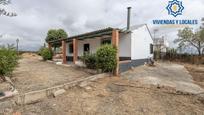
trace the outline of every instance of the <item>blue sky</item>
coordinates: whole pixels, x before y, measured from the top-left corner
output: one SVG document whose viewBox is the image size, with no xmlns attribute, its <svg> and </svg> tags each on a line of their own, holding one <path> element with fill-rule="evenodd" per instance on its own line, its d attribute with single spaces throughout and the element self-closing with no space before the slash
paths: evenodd
<svg viewBox="0 0 204 115">
<path fill-rule="evenodd" d="M 132 9 L 131 20 L 131 25 L 135 25 L 140 24 L 147 23 L 151 29 L 158 28 L 159 30 L 156 35 L 157 37 L 164 36 L 170 43 L 173 47 L 172 41 L 178 36 L 176 36 L 178 28 L 169 28 L 158 26 L 153 25 L 152 22 L 153 19 L 196 19 L 200 20 L 203 16 L 204 8 L 204 0 L 182 0 L 183 4 L 185 8 L 182 16 L 177 16 L 176 18 L 168 14 L 166 7 L 168 4 L 168 0 L 156 0 L 152 1 L 148 0 L 11 0 L 12 4 L 5 6 L 0 5 L 0 7 L 4 7 L 9 11 L 14 11 L 19 15 L 16 17 L 12 17 L 0 16 L 0 44 L 10 44 L 14 43 L 18 37 L 20 40 L 20 49 L 27 50 L 36 50 L 43 45 L 46 34 L 49 29 L 54 28 L 61 28 L 65 29 L 69 36 L 86 32 L 107 27 L 126 27 L 126 17 L 127 12 L 126 8 L 131 5 Z M 197 28 L 199 25 L 191 27 Z"/>
</svg>

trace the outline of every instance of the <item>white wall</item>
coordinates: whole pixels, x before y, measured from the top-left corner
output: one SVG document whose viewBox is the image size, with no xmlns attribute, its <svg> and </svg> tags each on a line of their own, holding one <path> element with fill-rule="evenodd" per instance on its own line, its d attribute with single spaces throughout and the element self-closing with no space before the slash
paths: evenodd
<svg viewBox="0 0 204 115">
<path fill-rule="evenodd" d="M 119 43 L 119 57 L 131 57 L 131 33 L 127 34 L 120 34 Z"/>
<path fill-rule="evenodd" d="M 84 50 L 84 44 L 89 44 L 90 46 L 89 45 L 90 49 L 90 53 L 95 53 L 98 47 L 99 48 L 101 44 L 101 39 L 99 38 L 94 39 L 96 38 L 94 38 L 92 39 L 78 40 L 78 56 L 83 56 Z"/>
<path fill-rule="evenodd" d="M 84 50 L 84 44 L 87 44 L 87 42 L 90 46 L 90 53 L 95 53 L 98 47 L 99 48 L 101 44 L 101 39 L 99 38 L 95 39 L 92 39 L 78 40 L 78 56 L 83 56 Z M 65 55 L 69 56 L 73 56 L 73 53 L 69 53 L 69 44 L 73 43 L 71 42 L 69 43 L 67 43 L 67 54 Z"/>
<path fill-rule="evenodd" d="M 150 53 L 150 44 L 154 42 L 153 41 L 150 35 L 146 26 L 143 26 L 135 30 L 132 30 L 132 33 L 124 34 L 120 34 L 119 43 L 119 56 L 122 57 L 131 57 L 132 60 L 143 59 L 154 56 L 151 54 Z M 83 56 L 84 44 L 89 43 L 90 45 L 90 53 L 95 53 L 97 49 L 101 46 L 101 39 L 99 38 L 95 39 L 92 39 L 78 40 L 78 56 Z M 69 51 L 69 44 L 72 42 L 68 43 L 67 44 L 67 56 L 73 56 L 73 54 L 70 54 Z"/>
<path fill-rule="evenodd" d="M 132 31 L 131 38 L 131 58 L 132 60 L 143 59 L 150 57 L 154 56 L 152 55 L 154 54 L 150 54 L 150 44 L 154 43 L 153 42 L 153 41 L 149 32 L 148 31 L 147 27 L 145 25 L 137 29 Z"/>
</svg>

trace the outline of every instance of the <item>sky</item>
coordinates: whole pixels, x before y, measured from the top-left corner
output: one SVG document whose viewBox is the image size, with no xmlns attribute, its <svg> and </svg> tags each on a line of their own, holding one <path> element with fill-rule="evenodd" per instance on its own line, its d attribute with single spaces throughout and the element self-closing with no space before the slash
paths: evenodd
<svg viewBox="0 0 204 115">
<path fill-rule="evenodd" d="M 8 10 L 6 11 L 16 12 L 18 16 L 12 17 L 0 16 L 0 45 L 11 44 L 15 44 L 17 37 L 20 41 L 19 46 L 21 50 L 38 50 L 40 46 L 42 46 L 46 37 L 47 31 L 50 29 L 57 29 L 61 28 L 65 30 L 68 34 L 70 36 L 87 32 L 108 27 L 113 27 L 122 28 L 126 26 L 127 14 L 127 7 L 132 7 L 131 18 L 131 25 L 147 24 L 151 30 L 158 28 L 159 30 L 155 36 L 158 37 L 164 36 L 170 43 L 171 46 L 173 46 L 173 40 L 177 38 L 177 30 L 182 28 L 172 28 L 157 26 L 152 24 L 152 20 L 157 19 L 195 19 L 200 20 L 204 15 L 204 0 L 182 0 L 184 8 L 183 15 L 175 17 L 168 15 L 168 11 L 166 9 L 169 0 L 104 0 L 12 0 L 11 4 L 4 6 L 0 5 L 0 8 L 4 8 Z M 197 28 L 201 25 L 192 26 L 193 28 Z"/>
</svg>

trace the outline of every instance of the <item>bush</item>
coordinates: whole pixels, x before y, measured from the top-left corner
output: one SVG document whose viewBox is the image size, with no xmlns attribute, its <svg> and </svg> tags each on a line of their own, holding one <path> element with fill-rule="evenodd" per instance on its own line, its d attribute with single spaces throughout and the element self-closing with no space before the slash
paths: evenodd
<svg viewBox="0 0 204 115">
<path fill-rule="evenodd" d="M 38 51 L 37 54 L 41 56 L 41 54 L 43 50 L 45 47 L 41 47 Z"/>
<path fill-rule="evenodd" d="M 97 67 L 97 59 L 96 54 L 85 54 L 82 58 L 82 59 L 85 64 L 87 68 L 92 69 L 96 69 Z"/>
<path fill-rule="evenodd" d="M 49 50 L 49 48 L 41 48 L 39 52 L 39 54 L 44 58 L 42 59 L 46 61 L 47 60 L 52 60 L 52 55 L 53 57 L 52 51 Z"/>
<path fill-rule="evenodd" d="M 4 79 L 5 80 L 4 76 L 10 75 L 14 69 L 17 65 L 18 64 L 18 60 L 19 58 L 15 49 L 13 46 L 3 47 L 1 45 L 0 50 L 0 77 Z"/>
<path fill-rule="evenodd" d="M 103 72 L 111 72 L 116 68 L 117 64 L 116 56 L 117 52 L 117 49 L 111 45 L 104 45 L 102 46 L 98 49 L 96 53 L 97 59 L 97 66 L 100 70 L 101 68 Z"/>
</svg>

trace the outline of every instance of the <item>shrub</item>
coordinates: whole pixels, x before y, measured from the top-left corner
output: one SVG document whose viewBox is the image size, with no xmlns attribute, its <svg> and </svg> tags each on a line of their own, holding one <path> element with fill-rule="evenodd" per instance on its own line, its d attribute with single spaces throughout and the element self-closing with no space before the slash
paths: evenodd
<svg viewBox="0 0 204 115">
<path fill-rule="evenodd" d="M 5 80 L 4 76 L 10 75 L 16 66 L 17 66 L 19 57 L 18 56 L 16 51 L 14 47 L 13 46 L 9 46 L 7 47 L 1 46 L 0 49 L 0 77 L 4 80 Z"/>
<path fill-rule="evenodd" d="M 92 69 L 96 69 L 97 67 L 97 59 L 96 54 L 85 54 L 82 58 L 82 59 L 85 64 L 87 68 Z"/>
<path fill-rule="evenodd" d="M 41 47 L 37 52 L 37 54 L 41 56 L 41 54 L 43 50 L 45 47 Z"/>
<path fill-rule="evenodd" d="M 52 55 L 53 57 L 52 51 L 49 50 L 49 48 L 42 48 L 41 50 L 40 48 L 39 54 L 44 58 L 42 59 L 46 61 L 47 60 L 52 60 Z"/>
<path fill-rule="evenodd" d="M 107 45 L 107 44 L 102 46 L 98 49 L 97 50 L 96 54 L 97 58 L 97 66 L 100 70 L 101 68 L 103 72 L 111 72 L 116 68 L 117 64 L 116 56 L 117 50 L 116 48 L 111 45 Z"/>
</svg>

